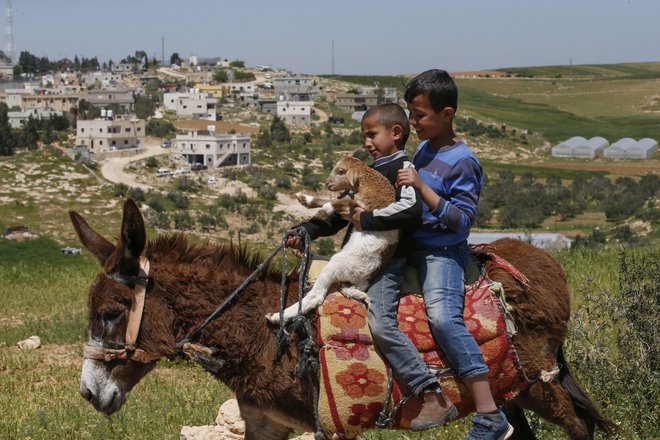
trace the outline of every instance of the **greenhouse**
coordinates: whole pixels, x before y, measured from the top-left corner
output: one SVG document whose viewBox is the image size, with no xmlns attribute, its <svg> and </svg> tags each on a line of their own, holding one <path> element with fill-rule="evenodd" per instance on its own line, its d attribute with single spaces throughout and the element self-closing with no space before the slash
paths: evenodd
<svg viewBox="0 0 660 440">
<path fill-rule="evenodd" d="M 586 158 L 595 158 L 603 155 L 603 151 L 609 146 L 609 142 L 605 138 L 599 137 L 593 137 L 585 142 L 579 145 L 573 149 L 573 157 Z"/>
<path fill-rule="evenodd" d="M 587 142 L 586 138 L 579 136 L 575 136 L 571 138 L 558 144 L 552 148 L 551 152 L 552 156 L 557 157 L 573 157 L 573 152 L 575 148 L 582 144 Z"/>
</svg>

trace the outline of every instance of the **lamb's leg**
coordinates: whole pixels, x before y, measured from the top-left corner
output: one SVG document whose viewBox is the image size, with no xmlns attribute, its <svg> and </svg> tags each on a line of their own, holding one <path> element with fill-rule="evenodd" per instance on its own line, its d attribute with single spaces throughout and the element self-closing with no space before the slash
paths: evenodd
<svg viewBox="0 0 660 440">
<path fill-rule="evenodd" d="M 361 290 L 354 286 L 347 286 L 340 289 L 342 294 L 348 298 L 363 302 L 369 306 L 369 298 L 367 294 L 364 290 Z"/>
<path fill-rule="evenodd" d="M 320 306 L 327 295 L 329 288 L 337 281 L 335 277 L 336 267 L 340 265 L 335 258 L 338 254 L 333 257 L 323 269 L 317 278 L 312 288 L 302 300 L 302 314 L 306 314 Z M 284 310 L 283 318 L 285 322 L 298 315 L 299 303 L 297 302 Z M 279 313 L 266 315 L 266 317 L 271 323 L 276 324 L 280 322 L 281 318 Z"/>
<path fill-rule="evenodd" d="M 317 208 L 322 206 L 329 201 L 321 198 L 305 194 L 301 192 L 295 194 L 299 202 L 304 206 L 308 208 Z"/>
</svg>

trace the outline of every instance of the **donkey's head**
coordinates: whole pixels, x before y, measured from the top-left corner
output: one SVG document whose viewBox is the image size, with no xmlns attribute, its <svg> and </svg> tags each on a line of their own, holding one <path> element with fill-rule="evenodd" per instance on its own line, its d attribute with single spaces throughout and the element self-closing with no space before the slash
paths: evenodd
<svg viewBox="0 0 660 440">
<path fill-rule="evenodd" d="M 128 392 L 154 367 L 158 358 L 163 357 L 163 346 L 174 345 L 170 337 L 155 334 L 157 329 L 167 328 L 173 319 L 159 299 L 149 294 L 154 284 L 149 277 L 149 262 L 143 254 L 146 243 L 146 234 L 142 215 L 133 201 L 129 199 L 124 203 L 122 224 L 118 243 L 114 245 L 93 230 L 78 213 L 71 211 L 70 216 L 76 232 L 83 246 L 96 256 L 103 267 L 103 272 L 98 275 L 89 288 L 88 299 L 88 342 L 85 347 L 80 390 L 83 397 L 91 402 L 97 410 L 109 415 L 120 409 Z"/>
</svg>

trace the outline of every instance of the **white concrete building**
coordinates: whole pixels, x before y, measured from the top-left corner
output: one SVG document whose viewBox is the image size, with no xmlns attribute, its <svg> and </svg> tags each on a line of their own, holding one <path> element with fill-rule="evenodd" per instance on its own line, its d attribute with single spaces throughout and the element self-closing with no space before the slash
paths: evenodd
<svg viewBox="0 0 660 440">
<path fill-rule="evenodd" d="M 212 130 L 206 130 L 204 131 L 191 131 L 182 134 L 178 134 L 174 140 L 171 153 L 184 156 L 190 164 L 200 163 L 209 167 L 216 167 L 236 165 L 249 165 L 251 162 L 251 139 L 249 134 L 219 134 Z"/>
<path fill-rule="evenodd" d="M 8 111 L 7 114 L 9 123 L 12 128 L 21 128 L 24 123 L 28 121 L 31 116 L 34 119 L 47 119 L 51 117 L 51 115 L 63 115 L 63 112 L 60 112 L 49 109 L 44 109 L 35 108 L 31 109 L 27 109 L 26 111 Z"/>
<path fill-rule="evenodd" d="M 277 101 L 277 116 L 288 124 L 293 125 L 309 126 L 311 123 L 311 114 L 314 103 L 311 101 Z"/>
<path fill-rule="evenodd" d="M 112 118 L 102 118 L 91 120 L 78 120 L 76 127 L 76 144 L 89 147 L 90 152 L 99 152 L 105 150 L 123 149 L 132 148 L 138 148 L 144 145 L 145 129 L 145 121 L 138 119 L 133 115 L 124 115 Z"/>
<path fill-rule="evenodd" d="M 212 93 L 201 93 L 196 89 L 192 89 L 187 93 L 175 92 L 169 93 L 165 93 L 163 97 L 164 105 L 166 109 L 174 111 L 179 116 L 195 119 L 199 119 L 215 121 L 217 116 L 217 100 Z"/>
<path fill-rule="evenodd" d="M 280 78 L 275 78 L 272 80 L 275 96 L 290 101 L 313 101 L 316 95 L 323 92 L 322 86 L 319 86 L 314 79 L 307 77 L 284 77 Z"/>
</svg>

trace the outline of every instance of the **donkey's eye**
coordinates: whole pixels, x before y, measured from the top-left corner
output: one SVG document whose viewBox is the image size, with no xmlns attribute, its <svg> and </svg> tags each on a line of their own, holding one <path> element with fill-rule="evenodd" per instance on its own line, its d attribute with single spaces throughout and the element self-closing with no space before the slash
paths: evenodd
<svg viewBox="0 0 660 440">
<path fill-rule="evenodd" d="M 102 320 L 109 323 L 114 322 L 118 320 L 123 316 L 124 312 L 124 310 L 120 310 L 116 309 L 114 310 L 109 310 L 102 313 Z"/>
<path fill-rule="evenodd" d="M 335 174 L 340 175 L 342 175 L 346 173 L 346 170 L 340 169 L 339 169 L 335 171 Z"/>
</svg>

